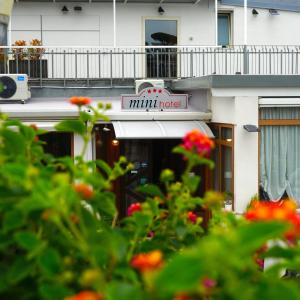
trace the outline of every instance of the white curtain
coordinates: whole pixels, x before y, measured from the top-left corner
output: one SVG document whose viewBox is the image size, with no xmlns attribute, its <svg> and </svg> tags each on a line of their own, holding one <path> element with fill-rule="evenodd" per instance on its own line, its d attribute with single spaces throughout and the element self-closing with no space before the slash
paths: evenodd
<svg viewBox="0 0 300 300">
<path fill-rule="evenodd" d="M 260 183 L 262 187 L 272 201 L 277 201 L 286 193 L 290 198 L 294 198 L 300 204 L 300 126 L 261 126 L 261 142 L 260 165 Z M 284 108 L 263 108 L 261 111 L 261 119 L 300 119 L 300 108 L 296 107 Z"/>
</svg>

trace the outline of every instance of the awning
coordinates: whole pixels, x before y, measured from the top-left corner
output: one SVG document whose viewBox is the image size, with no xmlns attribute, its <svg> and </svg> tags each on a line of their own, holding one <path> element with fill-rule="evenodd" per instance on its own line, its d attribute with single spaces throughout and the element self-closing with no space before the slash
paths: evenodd
<svg viewBox="0 0 300 300">
<path fill-rule="evenodd" d="M 212 132 L 205 122 L 201 121 L 113 121 L 112 123 L 114 127 L 116 138 L 121 139 L 173 139 L 182 138 L 185 134 L 193 129 L 198 129 L 210 137 L 214 137 Z"/>
<path fill-rule="evenodd" d="M 260 98 L 259 101 L 259 106 L 262 107 L 299 107 L 300 105 L 300 98 Z"/>
<path fill-rule="evenodd" d="M 36 121 L 32 120 L 34 121 L 23 121 L 22 123 L 29 126 L 34 124 L 36 126 L 40 129 L 46 130 L 49 131 L 56 131 L 55 127 L 58 123 L 59 122 L 51 121 Z"/>
</svg>

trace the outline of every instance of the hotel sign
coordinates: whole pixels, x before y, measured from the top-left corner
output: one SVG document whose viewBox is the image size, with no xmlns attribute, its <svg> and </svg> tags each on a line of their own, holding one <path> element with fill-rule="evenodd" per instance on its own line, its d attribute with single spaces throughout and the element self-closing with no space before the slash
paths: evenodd
<svg viewBox="0 0 300 300">
<path fill-rule="evenodd" d="M 151 87 L 143 90 L 137 95 L 121 95 L 121 103 L 122 109 L 127 110 L 155 111 L 172 110 L 180 110 L 188 108 L 188 94 L 170 94 L 167 90 L 162 88 Z"/>
</svg>

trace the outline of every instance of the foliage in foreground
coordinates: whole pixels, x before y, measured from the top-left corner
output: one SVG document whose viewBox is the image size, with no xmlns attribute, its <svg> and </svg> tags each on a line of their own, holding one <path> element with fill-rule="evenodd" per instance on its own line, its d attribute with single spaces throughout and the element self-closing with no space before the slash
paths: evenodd
<svg viewBox="0 0 300 300">
<path fill-rule="evenodd" d="M 195 131 L 188 134 L 181 145 L 173 150 L 186 159 L 186 168 L 181 177 L 181 181 L 176 181 L 172 170 L 164 170 L 161 174 L 162 187 L 151 185 L 140 186 L 139 190 L 147 196 L 144 202 L 132 204 L 128 210 L 128 218 L 119 220 L 112 190 L 112 182 L 132 168 L 123 156 L 112 168 L 100 160 L 84 162 L 83 156 L 95 122 L 99 119 L 107 120 L 103 114 L 106 108 L 89 106 L 92 114 L 86 112 L 81 108 L 90 104 L 89 98 L 75 97 L 70 101 L 79 107 L 79 119 L 60 122 L 56 130 L 75 132 L 83 137 L 84 143 L 82 155 L 74 159 L 69 157 L 56 159 L 43 151 L 39 136 L 45 132 L 33 126 L 25 126 L 21 122 L 1 116 L 0 128 L 0 299 L 90 300 L 177 299 L 300 299 L 300 287 L 297 280 L 280 278 L 279 273 L 284 268 L 300 270 L 299 223 L 294 204 L 290 201 L 280 206 L 255 202 L 244 218 L 222 210 L 223 196 L 215 192 L 207 192 L 204 198 L 198 197 L 196 192 L 200 181 L 199 177 L 190 175 L 192 170 L 199 165 L 213 166 L 208 156 L 213 144 L 208 138 Z M 213 217 L 207 230 L 202 229 L 199 209 L 211 209 Z M 261 268 L 262 257 L 277 258 L 273 266 L 263 272 Z"/>
</svg>

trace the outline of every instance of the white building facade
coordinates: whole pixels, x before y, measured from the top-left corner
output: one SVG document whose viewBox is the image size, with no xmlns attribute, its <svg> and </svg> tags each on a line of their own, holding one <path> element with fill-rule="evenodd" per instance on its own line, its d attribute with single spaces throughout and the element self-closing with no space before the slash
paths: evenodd
<svg viewBox="0 0 300 300">
<path fill-rule="evenodd" d="M 77 116 L 65 102 L 68 96 L 81 94 L 93 97 L 95 101 L 112 102 L 113 108 L 109 115 L 111 121 L 108 125 L 99 121 L 93 142 L 90 146 L 86 159 L 103 158 L 112 163 L 120 154 L 127 155 L 135 164 L 136 168 L 126 179 L 126 186 L 120 186 L 118 192 L 124 201 L 123 210 L 138 196 L 133 190 L 136 185 L 158 180 L 158 167 L 175 166 L 180 173 L 181 163 L 175 158 L 167 157 L 172 147 L 179 142 L 185 131 L 196 127 L 208 134 L 213 134 L 217 145 L 213 156 L 217 167 L 213 172 L 203 169 L 197 171 L 203 178 L 203 187 L 198 191 L 201 195 L 210 187 L 226 193 L 227 203 L 237 212 L 243 212 L 252 197 L 258 194 L 263 198 L 277 201 L 285 197 L 294 197 L 300 204 L 300 174 L 298 168 L 297 150 L 300 146 L 300 124 L 297 112 L 300 105 L 300 90 L 298 86 L 300 67 L 300 38 L 299 33 L 300 1 L 295 0 L 279 1 L 208 0 L 120 1 L 18 1 L 14 5 L 8 32 L 8 47 L 4 47 L 7 60 L 1 67 L 1 73 L 28 73 L 33 97 L 23 108 L 21 104 L 1 104 L 1 109 L 13 117 L 18 117 L 28 122 L 39 122 L 41 127 L 53 126 L 59 120 Z M 185 94 L 189 98 L 186 108 L 175 108 L 158 111 L 148 110 L 124 109 L 122 105 L 122 95 L 140 93 L 135 84 L 137 78 L 166 89 L 173 94 Z M 33 38 L 42 41 L 42 49 L 33 57 L 29 43 Z M 80 147 L 79 137 L 71 137 L 73 148 L 66 154 L 75 155 Z M 12 46 L 18 40 L 27 40 L 28 48 L 17 48 Z M 171 128 L 178 128 L 176 135 Z"/>
</svg>

